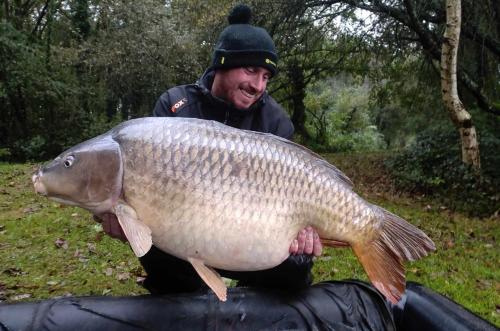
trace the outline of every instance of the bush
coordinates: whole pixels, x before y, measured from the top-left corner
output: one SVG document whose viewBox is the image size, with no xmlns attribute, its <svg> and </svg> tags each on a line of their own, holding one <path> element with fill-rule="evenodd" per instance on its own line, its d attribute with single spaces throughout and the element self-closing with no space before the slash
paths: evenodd
<svg viewBox="0 0 500 331">
<path fill-rule="evenodd" d="M 11 154 L 10 149 L 6 148 L 1 148 L 0 146 L 0 161 L 6 161 L 10 158 Z"/>
<path fill-rule="evenodd" d="M 453 210 L 462 211 L 479 216 L 488 216 L 499 210 L 500 206 L 500 155 L 500 139 L 490 134 L 485 134 L 480 140 L 481 165 L 482 167 L 480 175 L 476 175 L 471 168 L 462 163 L 459 136 L 457 132 L 447 128 L 447 130 L 431 130 L 424 132 L 417 136 L 415 142 L 404 151 L 388 159 L 386 163 L 393 176 L 396 186 L 403 190 L 435 195 L 439 200 Z"/>
<path fill-rule="evenodd" d="M 318 152 L 338 152 L 371 151 L 385 149 L 385 144 L 382 135 L 373 123 L 369 105 L 369 91 L 366 85 L 345 86 L 335 89 L 331 87 L 335 84 L 329 81 L 321 81 L 309 87 L 304 102 L 307 112 L 306 128 L 315 141 L 306 141 L 309 147 Z"/>
<path fill-rule="evenodd" d="M 34 161 L 39 160 L 44 160 L 47 156 L 46 154 L 47 144 L 46 140 L 42 136 L 38 135 L 32 138 L 18 141 L 14 146 L 14 150 L 19 154 L 23 156 L 26 160 Z"/>
</svg>

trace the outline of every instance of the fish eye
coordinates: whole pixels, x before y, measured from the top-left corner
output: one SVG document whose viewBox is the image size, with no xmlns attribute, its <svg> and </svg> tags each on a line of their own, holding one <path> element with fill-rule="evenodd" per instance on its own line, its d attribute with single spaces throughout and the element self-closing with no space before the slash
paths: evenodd
<svg viewBox="0 0 500 331">
<path fill-rule="evenodd" d="M 71 167 L 74 161 L 74 156 L 70 155 L 67 157 L 66 158 L 63 163 L 66 168 L 67 168 Z"/>
</svg>

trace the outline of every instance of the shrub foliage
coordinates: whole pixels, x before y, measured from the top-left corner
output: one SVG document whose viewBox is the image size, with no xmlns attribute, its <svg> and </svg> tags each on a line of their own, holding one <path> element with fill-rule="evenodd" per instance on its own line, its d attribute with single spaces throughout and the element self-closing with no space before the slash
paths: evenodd
<svg viewBox="0 0 500 331">
<path fill-rule="evenodd" d="M 471 168 L 462 163 L 459 138 L 458 133 L 450 129 L 442 130 L 433 129 L 423 132 L 417 136 L 415 141 L 408 148 L 388 159 L 386 163 L 394 178 L 396 185 L 401 189 L 409 191 L 435 195 L 447 206 L 455 210 L 466 212 L 473 215 L 487 216 L 499 211 L 500 207 L 500 169 L 496 165 L 500 164 L 500 139 L 490 134 L 480 137 L 482 170 L 480 174 L 476 174 Z"/>
</svg>

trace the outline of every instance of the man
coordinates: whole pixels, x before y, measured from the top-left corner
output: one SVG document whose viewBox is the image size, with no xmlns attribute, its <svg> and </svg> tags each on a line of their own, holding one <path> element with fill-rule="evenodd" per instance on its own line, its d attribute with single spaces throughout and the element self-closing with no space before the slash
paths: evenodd
<svg viewBox="0 0 500 331">
<path fill-rule="evenodd" d="M 249 24 L 251 13 L 247 6 L 239 5 L 234 8 L 229 16 L 229 25 L 221 34 L 215 48 L 211 66 L 196 83 L 174 87 L 161 95 L 153 111 L 154 116 L 187 117 L 214 120 L 237 128 L 269 133 L 288 139 L 292 137 L 294 129 L 290 119 L 274 99 L 267 94 L 266 89 L 269 79 L 276 74 L 278 59 L 273 41 L 266 30 Z M 320 256 L 322 248 L 318 235 L 311 227 L 302 230 L 291 244 L 290 249 L 291 256 L 279 266 L 269 270 L 254 272 L 232 272 L 219 270 L 221 275 L 230 278 L 237 279 L 239 285 L 290 289 L 307 287 L 311 282 L 312 256 Z M 148 275 L 143 285 L 152 293 L 174 293 L 194 291 L 204 287 L 203 282 L 189 263 L 162 252 L 154 247 L 140 260 Z M 125 239 L 120 227 L 114 216 L 104 215 L 102 217 L 104 231 L 114 237 Z"/>
</svg>

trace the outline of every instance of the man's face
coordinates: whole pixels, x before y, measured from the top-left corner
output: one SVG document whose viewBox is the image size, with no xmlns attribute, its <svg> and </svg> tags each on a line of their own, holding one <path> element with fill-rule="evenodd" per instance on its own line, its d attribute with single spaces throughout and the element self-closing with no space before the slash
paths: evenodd
<svg viewBox="0 0 500 331">
<path fill-rule="evenodd" d="M 270 71 L 261 67 L 252 66 L 250 67 L 241 67 L 229 69 L 217 69 L 212 87 L 211 93 L 215 96 L 225 100 L 229 102 L 239 109 L 247 109 L 260 98 L 265 91 L 267 86 L 267 83 L 271 75 Z"/>
</svg>

